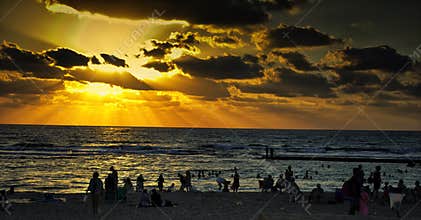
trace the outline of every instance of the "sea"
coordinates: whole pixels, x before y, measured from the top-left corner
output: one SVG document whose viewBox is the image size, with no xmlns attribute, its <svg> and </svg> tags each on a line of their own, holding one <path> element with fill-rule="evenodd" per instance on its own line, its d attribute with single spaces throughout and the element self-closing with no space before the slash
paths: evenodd
<svg viewBox="0 0 421 220">
<path fill-rule="evenodd" d="M 149 188 L 156 187 L 159 174 L 163 174 L 165 181 L 164 185 L 168 187 L 172 183 L 179 186 L 177 174 L 189 170 L 193 173 L 192 183 L 196 191 L 217 191 L 216 175 L 232 181 L 233 170 L 237 168 L 240 176 L 240 191 L 259 191 L 258 180 L 271 174 L 275 180 L 290 164 L 294 172 L 298 184 L 303 191 L 309 191 L 319 183 L 328 192 L 342 187 L 343 182 L 351 176 L 353 167 L 361 164 L 367 178 L 378 164 L 382 167 L 383 181 L 394 185 L 402 178 L 408 187 L 413 187 L 415 180 L 421 180 L 421 164 L 411 168 L 404 164 L 344 162 L 325 162 L 316 160 L 318 156 L 384 158 L 396 158 L 412 160 L 421 158 L 421 131 L 415 131 L 299 130 L 235 129 L 188 128 L 107 127 L 83 126 L 6 125 L 0 125 L 0 189 L 6 189 L 11 186 L 15 186 L 15 190 L 23 192 L 64 193 L 81 193 L 85 191 L 93 172 L 98 170 L 101 179 L 105 179 L 112 165 L 118 170 L 121 186 L 123 178 L 129 177 L 135 183 L 138 175 L 142 174 L 146 180 L 145 185 Z M 315 160 L 264 160 L 266 148 L 273 148 L 275 156 L 312 156 Z M 309 178 L 304 178 L 306 171 Z"/>
</svg>

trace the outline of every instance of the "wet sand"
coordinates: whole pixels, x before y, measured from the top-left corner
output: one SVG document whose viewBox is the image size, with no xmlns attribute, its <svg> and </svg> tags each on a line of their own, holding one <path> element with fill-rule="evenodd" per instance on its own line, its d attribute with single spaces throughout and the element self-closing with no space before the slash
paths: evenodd
<svg viewBox="0 0 421 220">
<path fill-rule="evenodd" d="M 314 204 L 308 209 L 310 215 L 298 204 L 294 204 L 288 203 L 288 196 L 284 194 L 272 193 L 259 193 L 255 192 L 245 193 L 214 193 L 210 192 L 202 193 L 188 193 L 176 192 L 172 193 L 162 193 L 163 198 L 171 201 L 177 204 L 177 207 L 151 208 L 136 208 L 138 196 L 135 192 L 129 195 L 127 202 L 109 203 L 101 203 L 100 216 L 96 217 L 92 216 L 91 204 L 89 199 L 84 203 L 82 194 L 56 194 L 55 197 L 66 201 L 58 202 L 47 202 L 43 201 L 43 194 L 37 193 L 17 193 L 9 197 L 13 204 L 13 212 L 12 216 L 7 216 L 4 212 L 0 212 L 0 219 L 151 219 L 155 220 L 164 219 L 274 219 L 390 219 L 398 219 L 394 211 L 380 203 L 370 205 L 370 216 L 366 217 L 360 216 L 348 216 L 347 213 L 349 207 L 349 203 L 339 204 L 328 204 L 328 200 L 333 200 L 333 193 L 327 193 L 324 198 L 320 203 Z M 401 212 L 405 219 L 421 219 L 421 204 L 414 208 L 414 204 L 404 204 Z"/>
</svg>

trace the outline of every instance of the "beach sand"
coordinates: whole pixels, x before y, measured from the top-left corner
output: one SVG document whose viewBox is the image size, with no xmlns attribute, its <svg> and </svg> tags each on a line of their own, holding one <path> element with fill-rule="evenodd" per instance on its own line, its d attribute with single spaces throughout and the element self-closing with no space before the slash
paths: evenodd
<svg viewBox="0 0 421 220">
<path fill-rule="evenodd" d="M 394 211 L 380 203 L 376 205 L 370 204 L 370 216 L 366 217 L 360 216 L 347 216 L 349 204 L 328 204 L 327 200 L 333 200 L 334 193 L 326 193 L 324 199 L 319 203 L 311 205 L 308 210 L 310 215 L 298 204 L 288 203 L 288 195 L 270 192 L 266 193 L 251 192 L 231 193 L 210 192 L 200 193 L 190 193 L 175 192 L 171 193 L 162 193 L 163 199 L 170 200 L 178 205 L 174 207 L 154 208 L 136 208 L 138 197 L 137 193 L 131 193 L 126 202 L 110 203 L 101 203 L 100 216 L 95 218 L 92 214 L 91 205 L 89 198 L 84 204 L 82 194 L 55 194 L 55 198 L 66 200 L 62 202 L 43 202 L 44 195 L 40 193 L 15 193 L 9 197 L 13 204 L 13 216 L 7 216 L 4 212 L 0 212 L 0 219 L 115 219 L 151 219 L 155 220 L 164 219 L 240 219 L 321 219 L 398 219 Z M 401 214 L 406 219 L 421 219 L 421 204 L 403 204 Z"/>
</svg>

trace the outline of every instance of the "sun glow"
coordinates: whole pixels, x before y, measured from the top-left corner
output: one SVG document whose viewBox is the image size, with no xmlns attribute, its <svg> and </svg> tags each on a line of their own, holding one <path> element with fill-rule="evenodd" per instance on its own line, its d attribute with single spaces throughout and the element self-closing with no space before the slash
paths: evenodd
<svg viewBox="0 0 421 220">
<path fill-rule="evenodd" d="M 65 83 L 66 90 L 71 93 L 76 94 L 84 94 L 84 95 L 101 97 L 110 96 L 115 96 L 113 97 L 119 96 L 123 94 L 123 88 L 122 88 L 118 86 L 112 86 L 108 84 L 102 83 L 88 83 L 84 84 L 75 82 L 71 82 L 67 81 Z"/>
</svg>

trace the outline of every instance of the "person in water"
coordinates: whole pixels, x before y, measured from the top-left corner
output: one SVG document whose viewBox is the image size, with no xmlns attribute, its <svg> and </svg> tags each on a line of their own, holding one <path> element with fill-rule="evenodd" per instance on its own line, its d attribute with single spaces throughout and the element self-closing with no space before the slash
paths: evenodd
<svg viewBox="0 0 421 220">
<path fill-rule="evenodd" d="M 99 174 L 98 172 L 94 172 L 89 184 L 89 185 L 86 191 L 87 193 L 90 192 L 91 194 L 92 203 L 93 215 L 96 216 L 99 212 L 99 203 L 100 197 L 103 193 L 103 183 L 99 178 Z"/>
<path fill-rule="evenodd" d="M 238 192 L 238 190 L 240 186 L 240 177 L 236 169 L 233 177 L 233 181 L 232 188 L 234 192 Z"/>
<path fill-rule="evenodd" d="M 165 180 L 164 179 L 163 175 L 161 174 L 160 174 L 157 180 L 158 184 L 158 187 L 159 191 L 163 192 L 161 191 L 163 191 L 163 187 L 165 187 L 163 185 Z"/>
</svg>

